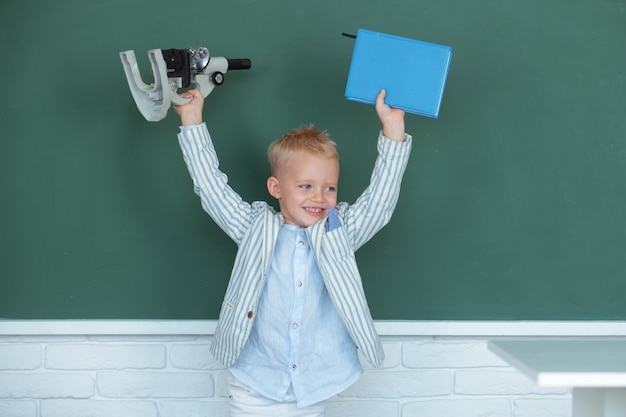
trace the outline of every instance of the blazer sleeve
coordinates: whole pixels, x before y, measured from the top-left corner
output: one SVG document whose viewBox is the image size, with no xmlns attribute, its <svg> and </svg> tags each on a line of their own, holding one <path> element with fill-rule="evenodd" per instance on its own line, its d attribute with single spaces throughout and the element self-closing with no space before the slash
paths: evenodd
<svg viewBox="0 0 626 417">
<path fill-rule="evenodd" d="M 403 142 L 393 141 L 383 136 L 381 131 L 378 138 L 377 145 L 378 155 L 370 178 L 370 182 L 368 186 L 352 205 L 345 203 L 338 204 L 337 209 L 343 221 L 343 225 L 354 252 L 368 241 L 383 227 L 388 223 L 395 209 L 399 196 L 402 178 L 406 168 L 412 147 L 412 139 L 411 135 L 406 135 Z"/>
<path fill-rule="evenodd" d="M 239 245 L 244 235 L 249 228 L 260 205 L 265 205 L 261 201 L 251 204 L 244 201 L 228 184 L 228 176 L 219 170 L 219 161 L 205 123 L 198 126 L 182 129 L 178 135 L 178 139 L 184 159 L 193 183 L 194 191 L 200 198 L 202 207 L 228 236 Z"/>
</svg>

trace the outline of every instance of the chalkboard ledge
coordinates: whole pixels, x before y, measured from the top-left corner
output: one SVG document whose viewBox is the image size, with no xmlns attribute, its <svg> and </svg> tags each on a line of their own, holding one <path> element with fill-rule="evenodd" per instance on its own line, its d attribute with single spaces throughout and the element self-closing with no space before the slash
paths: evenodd
<svg viewBox="0 0 626 417">
<path fill-rule="evenodd" d="M 536 337 L 612 337 L 626 337 L 626 321 L 376 321 L 375 325 L 379 334 L 384 337 L 396 337 L 400 338 L 449 336 L 460 337 L 504 337 L 513 336 Z M 217 320 L 10 320 L 0 320 L 0 336 L 60 335 L 214 335 Z"/>
</svg>

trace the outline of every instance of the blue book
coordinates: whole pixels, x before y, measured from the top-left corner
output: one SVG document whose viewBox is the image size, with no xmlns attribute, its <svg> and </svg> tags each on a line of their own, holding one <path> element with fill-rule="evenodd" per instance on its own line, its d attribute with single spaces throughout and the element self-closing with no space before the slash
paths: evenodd
<svg viewBox="0 0 626 417">
<path fill-rule="evenodd" d="M 399 108 L 406 112 L 434 118 L 438 117 L 452 54 L 451 47 L 376 32 L 360 28 L 357 33 L 345 93 L 346 99 L 375 105 L 376 95 L 384 88 L 387 92 L 385 102 L 392 107 Z"/>
</svg>

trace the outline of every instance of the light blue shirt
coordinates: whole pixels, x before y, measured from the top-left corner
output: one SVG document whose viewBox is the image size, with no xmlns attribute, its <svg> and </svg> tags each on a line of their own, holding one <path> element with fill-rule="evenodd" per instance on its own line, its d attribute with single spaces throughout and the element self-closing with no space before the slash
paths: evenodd
<svg viewBox="0 0 626 417">
<path fill-rule="evenodd" d="M 295 393 L 298 406 L 303 407 L 325 400 L 345 390 L 359 378 L 362 372 L 355 345 L 330 298 L 310 247 L 305 230 L 293 225 L 285 224 L 280 228 L 268 277 L 260 297 L 256 319 L 249 338 L 237 362 L 229 369 L 240 382 L 268 398 L 281 402 L 291 389 Z"/>
</svg>

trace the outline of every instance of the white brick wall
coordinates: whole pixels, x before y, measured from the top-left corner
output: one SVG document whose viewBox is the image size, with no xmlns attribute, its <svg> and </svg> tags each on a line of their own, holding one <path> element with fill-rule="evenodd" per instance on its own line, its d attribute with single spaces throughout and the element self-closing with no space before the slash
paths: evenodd
<svg viewBox="0 0 626 417">
<path fill-rule="evenodd" d="M 227 371 L 209 355 L 210 336 L 143 335 L 103 336 L 6 335 L 0 337 L 0 417 L 226 417 L 228 413 L 225 383 Z M 485 340 L 462 337 L 395 337 L 383 337 L 387 358 L 381 370 L 365 366 L 364 376 L 355 384 L 330 402 L 327 417 L 571 417 L 570 393 L 564 389 L 540 389 L 530 380 L 499 359 L 487 349 Z"/>
</svg>

